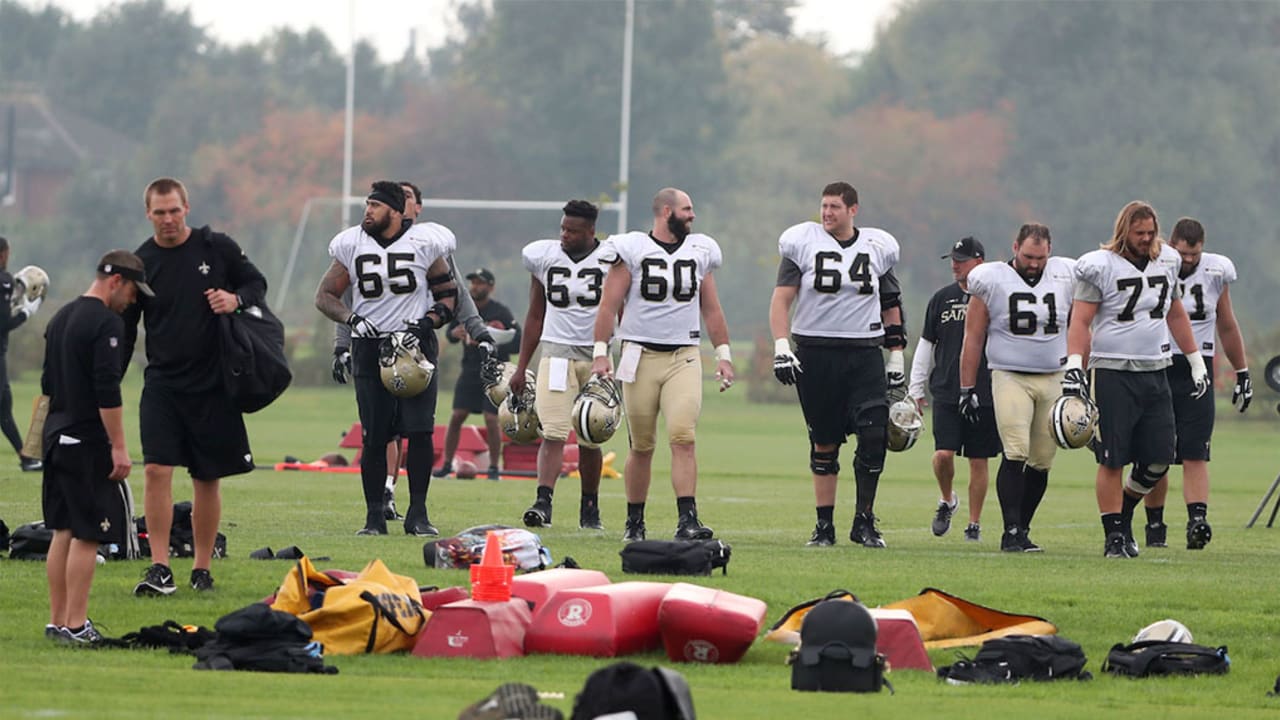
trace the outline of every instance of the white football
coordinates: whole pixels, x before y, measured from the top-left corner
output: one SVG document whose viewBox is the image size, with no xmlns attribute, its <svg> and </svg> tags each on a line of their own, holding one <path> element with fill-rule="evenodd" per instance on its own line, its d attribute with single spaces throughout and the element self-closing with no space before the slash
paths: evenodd
<svg viewBox="0 0 1280 720">
<path fill-rule="evenodd" d="M 1188 628 L 1178 621 L 1171 619 L 1166 619 L 1151 624 L 1141 629 L 1134 638 L 1133 642 L 1150 641 L 1156 641 L 1189 643 L 1193 642 L 1192 634 Z"/>
</svg>

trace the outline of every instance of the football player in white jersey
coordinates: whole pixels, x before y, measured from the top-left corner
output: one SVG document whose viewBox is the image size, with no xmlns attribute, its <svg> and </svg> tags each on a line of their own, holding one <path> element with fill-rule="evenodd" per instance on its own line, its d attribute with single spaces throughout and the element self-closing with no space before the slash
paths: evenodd
<svg viewBox="0 0 1280 720">
<path fill-rule="evenodd" d="M 1117 216 L 1112 240 L 1101 248 L 1081 256 L 1076 263 L 1074 297 L 1068 332 L 1068 359 L 1062 384 L 1063 394 L 1088 395 L 1090 385 L 1083 366 L 1085 356 L 1094 375 L 1094 392 L 1099 412 L 1099 436 L 1094 448 L 1097 462 L 1096 493 L 1105 538 L 1104 557 L 1131 558 L 1139 554 L 1132 533 L 1133 510 L 1165 474 L 1175 457 L 1176 430 L 1171 393 L 1165 370 L 1171 363 L 1170 335 L 1186 356 L 1196 398 L 1208 390 L 1209 378 L 1177 288 L 1180 256 L 1159 238 L 1157 212 L 1147 203 L 1133 200 Z M 1132 470 L 1127 480 L 1123 476 L 1123 468 L 1132 463 Z"/>
<path fill-rule="evenodd" d="M 1214 377 L 1215 340 L 1221 337 L 1221 348 L 1237 372 L 1232 402 L 1242 413 L 1250 406 L 1252 387 L 1243 338 L 1232 307 L 1228 287 L 1237 277 L 1235 266 L 1229 258 L 1219 254 L 1204 252 L 1204 227 L 1193 218 L 1181 218 L 1172 230 L 1169 244 L 1181 257 L 1179 284 L 1195 338 L 1210 378 Z M 1188 515 L 1186 534 L 1188 549 L 1203 549 L 1211 538 L 1211 529 L 1206 519 L 1209 490 L 1210 441 L 1214 425 L 1215 405 L 1212 384 L 1203 396 L 1194 399 L 1190 368 L 1185 355 L 1175 352 L 1166 373 L 1171 390 L 1177 431 L 1176 460 L 1183 468 L 1183 493 Z M 1144 499 L 1147 518 L 1145 530 L 1146 546 L 1167 547 L 1167 527 L 1163 521 L 1163 511 L 1168 488 L 1167 473 Z"/>
<path fill-rule="evenodd" d="M 594 328 L 592 374 L 615 378 L 622 383 L 630 449 L 623 473 L 628 507 L 624 542 L 646 539 L 644 515 L 650 482 L 658 414 L 664 417 L 672 458 L 671 478 L 678 510 L 676 540 L 712 539 L 714 531 L 700 522 L 696 505 L 697 470 L 695 448 L 695 430 L 701 407 L 700 321 L 705 324 L 714 348 L 721 391 L 728 389 L 734 380 L 728 330 L 712 273 L 723 262 L 720 249 L 714 238 L 691 231 L 695 215 L 689 194 L 674 188 L 663 188 L 653 199 L 653 224 L 650 232 L 631 232 L 609 237 L 601 260 L 609 265 Z M 623 312 L 616 333 L 623 344 L 616 374 L 610 366 L 607 343 L 614 333 L 614 321 Z"/>
<path fill-rule="evenodd" d="M 368 197 L 362 224 L 340 232 L 328 246 L 333 261 L 316 292 L 316 307 L 326 316 L 352 328 L 352 363 L 358 410 L 363 432 L 361 473 L 366 509 L 366 520 L 358 535 L 387 534 L 383 503 L 386 469 L 386 444 L 396 434 L 408 439 L 406 466 L 411 496 L 404 520 L 405 534 L 428 536 L 438 535 L 427 514 L 426 501 L 434 453 L 432 436 L 438 379 L 435 375 L 424 392 L 409 398 L 396 398 L 382 385 L 379 369 L 380 340 L 395 331 L 412 329 L 419 337 L 424 354 L 433 364 L 438 358 L 438 342 L 434 330 L 453 318 L 458 289 L 447 260 L 457 243 L 450 229 L 432 222 L 416 224 L 404 218 L 405 196 L 402 187 L 394 181 L 377 181 Z M 351 307 L 341 299 L 348 287 L 353 289 Z"/>
<path fill-rule="evenodd" d="M 888 396 L 891 391 L 902 400 L 906 392 L 903 350 L 906 344 L 899 285 L 892 271 L 899 258 L 899 244 L 893 236 L 880 229 L 853 225 L 858 209 L 857 190 L 845 182 L 834 182 L 822 189 L 821 223 L 804 222 L 787 229 L 779 238 L 780 266 L 770 305 L 769 320 L 775 343 L 774 374 L 782 384 L 796 385 L 808 432 L 817 521 L 808 546 L 829 546 L 835 544 L 834 515 L 839 467 L 839 449 L 850 433 L 859 436 L 853 462 L 856 490 L 855 513 L 850 534 L 851 541 L 869 548 L 886 547 L 874 515 L 874 501 L 887 450 Z M 891 351 L 886 365 L 881 348 Z"/>
<path fill-rule="evenodd" d="M 1027 223 L 1021 226 L 1012 245 L 1013 258 L 1007 263 L 987 263 L 968 273 L 969 299 L 960 364 L 960 411 L 971 423 L 978 420 L 979 401 L 976 389 L 983 349 L 991 372 L 992 397 L 1003 454 L 996 481 L 1004 528 L 1000 549 L 1005 552 L 1038 552 L 1042 549 L 1028 537 L 1030 525 L 1047 488 L 1048 476 L 1057 448 L 1049 427 L 1050 408 L 1060 395 L 1060 384 L 1067 353 L 1067 313 L 1071 307 L 1074 260 L 1052 256 L 1051 230 L 1043 224 Z"/>
<path fill-rule="evenodd" d="M 564 206 L 558 240 L 537 240 L 522 250 L 523 265 L 531 274 L 529 303 L 517 366 L 508 387 L 516 394 L 524 391 L 525 373 L 536 349 L 541 348 L 534 405 L 541 425 L 543 441 L 538 450 L 538 484 L 535 503 L 523 515 L 524 524 L 531 527 L 551 526 L 553 492 L 562 466 L 564 445 L 571 427 L 571 416 L 576 396 L 590 377 L 594 325 L 603 290 L 605 268 L 600 261 L 602 244 L 594 233 L 599 208 L 584 200 L 571 200 Z M 579 528 L 602 529 L 598 504 L 602 450 L 579 445 L 578 467 L 581 480 Z"/>
</svg>

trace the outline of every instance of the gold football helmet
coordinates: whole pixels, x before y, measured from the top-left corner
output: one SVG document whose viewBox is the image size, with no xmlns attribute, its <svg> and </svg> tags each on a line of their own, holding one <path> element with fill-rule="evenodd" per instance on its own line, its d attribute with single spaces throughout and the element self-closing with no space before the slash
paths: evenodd
<svg viewBox="0 0 1280 720">
<path fill-rule="evenodd" d="M 575 401 L 572 412 L 572 422 L 580 447 L 597 448 L 612 437 L 621 423 L 622 414 L 621 401 L 617 387 L 613 381 L 597 376 L 592 376 L 584 385 Z"/>
<path fill-rule="evenodd" d="M 435 367 L 426 357 L 422 351 L 418 337 L 410 331 L 397 331 L 382 339 L 379 348 L 380 375 L 383 384 L 392 395 L 403 398 L 413 397 L 424 391 L 430 383 L 434 373 Z"/>
<path fill-rule="evenodd" d="M 1098 417 L 1097 406 L 1089 399 L 1076 395 L 1063 395 L 1051 406 L 1050 419 L 1050 429 L 1056 443 L 1063 449 L 1076 449 L 1086 446 L 1094 435 Z"/>
</svg>

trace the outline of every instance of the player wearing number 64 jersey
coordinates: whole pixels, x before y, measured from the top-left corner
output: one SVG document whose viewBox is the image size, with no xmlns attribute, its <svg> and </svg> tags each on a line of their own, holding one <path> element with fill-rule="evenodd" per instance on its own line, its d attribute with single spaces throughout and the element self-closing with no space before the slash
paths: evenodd
<svg viewBox="0 0 1280 720">
<path fill-rule="evenodd" d="M 1067 346 L 1067 314 L 1071 306 L 1074 260 L 1052 256 L 1050 228 L 1038 223 L 1022 224 L 1012 245 L 1013 257 L 1008 263 L 986 263 L 969 272 L 965 334 L 960 363 L 960 412 L 968 419 L 977 419 L 978 400 L 975 390 L 983 349 L 991 371 L 992 396 L 1003 455 L 996 481 L 1004 526 L 1000 550 L 1007 552 L 1038 552 L 1041 548 L 1030 540 L 1029 527 L 1044 495 L 1057 446 L 1051 434 L 1049 419 L 1052 404 L 1058 399 Z"/>
<path fill-rule="evenodd" d="M 592 373 L 621 380 L 630 446 L 624 477 L 628 507 L 624 541 L 645 540 L 644 509 L 649 487 L 658 413 L 664 417 L 672 454 L 671 479 L 678 511 L 677 540 L 711 539 L 713 531 L 699 522 L 696 505 L 695 430 L 701 407 L 700 321 L 705 323 L 714 346 L 721 391 L 731 387 L 734 377 L 727 327 L 712 273 L 722 262 L 720 247 L 710 236 L 691 232 L 695 215 L 689 194 L 674 188 L 664 188 L 653 198 L 653 224 L 650 233 L 632 232 L 609 237 L 600 257 L 609 267 L 594 328 Z M 619 310 L 623 316 L 616 335 L 623 343 L 616 374 L 610 367 L 607 348 Z"/>
</svg>

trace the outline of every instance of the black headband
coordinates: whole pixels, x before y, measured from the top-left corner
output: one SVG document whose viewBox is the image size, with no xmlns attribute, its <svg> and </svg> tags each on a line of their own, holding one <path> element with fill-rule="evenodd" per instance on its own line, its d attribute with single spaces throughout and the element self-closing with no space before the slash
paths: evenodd
<svg viewBox="0 0 1280 720">
<path fill-rule="evenodd" d="M 404 200 L 403 195 L 398 198 L 387 192 L 376 189 L 368 195 L 367 200 L 377 201 L 387 205 L 392 209 L 403 214 L 404 210 Z"/>
</svg>

